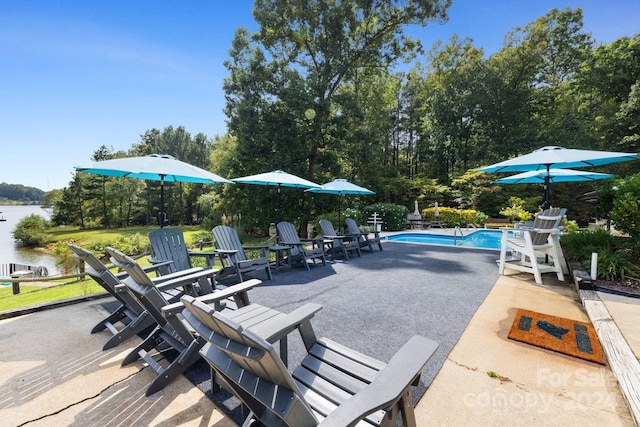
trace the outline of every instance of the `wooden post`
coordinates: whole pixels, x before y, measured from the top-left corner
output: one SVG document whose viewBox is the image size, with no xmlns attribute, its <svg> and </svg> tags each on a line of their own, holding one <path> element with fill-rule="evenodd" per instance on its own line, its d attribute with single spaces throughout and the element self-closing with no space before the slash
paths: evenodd
<svg viewBox="0 0 640 427">
<path fill-rule="evenodd" d="M 30 270 L 18 270 L 20 271 L 15 271 L 11 274 L 11 278 L 14 279 L 19 279 L 23 277 L 33 277 L 34 273 Z M 20 293 L 20 284 L 19 280 L 17 280 L 12 282 L 13 294 L 16 295 Z"/>
</svg>

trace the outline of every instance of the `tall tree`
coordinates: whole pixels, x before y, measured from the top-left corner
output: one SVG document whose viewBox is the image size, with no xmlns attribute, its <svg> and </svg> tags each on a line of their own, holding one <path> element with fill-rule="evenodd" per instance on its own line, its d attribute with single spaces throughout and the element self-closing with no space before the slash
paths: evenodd
<svg viewBox="0 0 640 427">
<path fill-rule="evenodd" d="M 352 80 L 359 69 L 375 68 L 387 69 L 401 59 L 413 54 L 420 44 L 406 36 L 403 32 L 408 25 L 424 25 L 435 20 L 444 21 L 451 0 L 416 0 L 404 2 L 380 0 L 256 0 L 253 14 L 260 25 L 260 31 L 252 37 L 264 48 L 264 54 L 253 51 L 254 56 L 245 58 L 245 72 L 253 71 L 250 66 L 260 63 L 259 58 L 270 57 L 276 69 L 288 68 L 301 75 L 304 83 L 301 92 L 309 103 L 300 105 L 299 118 L 307 110 L 311 121 L 311 132 L 307 155 L 308 178 L 314 177 L 321 152 L 330 141 L 328 125 L 331 119 L 333 99 L 343 82 Z M 252 69 L 256 71 L 265 71 L 269 68 L 263 65 Z M 269 80 L 271 84 L 278 83 L 272 76 Z M 239 136 L 239 143 L 244 144 L 243 138 Z M 243 42 L 237 41 L 236 46 Z"/>
</svg>

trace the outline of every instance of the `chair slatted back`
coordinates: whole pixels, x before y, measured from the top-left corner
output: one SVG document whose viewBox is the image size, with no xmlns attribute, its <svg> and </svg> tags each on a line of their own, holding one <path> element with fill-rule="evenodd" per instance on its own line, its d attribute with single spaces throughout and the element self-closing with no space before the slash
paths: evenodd
<svg viewBox="0 0 640 427">
<path fill-rule="evenodd" d="M 170 326 L 162 312 L 162 308 L 170 303 L 167 300 L 137 262 L 123 253 L 113 248 L 107 248 L 108 253 L 111 255 L 111 261 L 116 265 L 126 270 L 130 276 L 123 282 L 158 325 L 177 337 L 185 343 L 192 341 L 193 337 L 187 328 L 180 322 L 173 322 Z"/>
<path fill-rule="evenodd" d="M 213 228 L 212 232 L 214 236 L 216 249 L 225 250 L 235 250 L 238 252 L 231 257 L 236 261 L 243 261 L 247 260 L 243 247 L 236 230 L 228 226 L 220 225 Z"/>
<path fill-rule="evenodd" d="M 321 232 L 323 236 L 336 236 L 338 235 L 335 230 L 332 223 L 325 219 L 319 220 L 319 224 L 321 228 Z M 339 239 L 334 239 L 333 244 L 336 247 L 341 247 L 343 242 Z"/>
<path fill-rule="evenodd" d="M 296 244 L 291 246 L 290 251 L 290 256 L 298 256 L 301 252 L 300 247 L 295 245 L 303 245 L 298 235 L 294 225 L 290 222 L 282 221 L 277 224 L 277 231 L 280 238 L 280 241 L 285 243 Z"/>
<path fill-rule="evenodd" d="M 269 425 L 278 426 L 316 426 L 318 422 L 309 406 L 305 401 L 292 376 L 271 344 L 216 311 L 211 307 L 189 296 L 185 296 L 181 299 L 185 306 L 184 317 L 198 333 L 207 340 L 207 344 L 202 348 L 201 353 L 204 358 L 225 381 L 233 393 L 254 413 L 259 414 L 262 420 L 270 420 Z"/>
<path fill-rule="evenodd" d="M 356 223 L 352 218 L 345 218 L 345 223 L 347 227 L 348 232 L 351 234 L 359 234 L 360 232 L 359 228 Z"/>
<path fill-rule="evenodd" d="M 171 228 L 158 228 L 149 233 L 149 238 L 151 245 L 152 257 L 159 261 L 174 261 L 167 267 L 170 273 L 187 270 L 192 267 L 184 237 L 184 235 L 180 230 Z"/>
<path fill-rule="evenodd" d="M 545 210 L 537 215 L 534 221 L 533 228 L 539 230 L 554 229 L 558 228 L 566 212 L 566 208 L 552 208 Z M 550 233 L 538 232 L 532 232 L 531 235 L 533 245 L 541 245 L 547 242 Z"/>
<path fill-rule="evenodd" d="M 85 272 L 113 296 L 120 300 L 122 300 L 115 288 L 116 286 L 121 284 L 120 280 L 109 270 L 105 264 L 101 261 L 91 252 L 81 247 L 69 243 L 68 246 L 72 251 L 75 258 L 82 260 L 85 264 Z"/>
</svg>

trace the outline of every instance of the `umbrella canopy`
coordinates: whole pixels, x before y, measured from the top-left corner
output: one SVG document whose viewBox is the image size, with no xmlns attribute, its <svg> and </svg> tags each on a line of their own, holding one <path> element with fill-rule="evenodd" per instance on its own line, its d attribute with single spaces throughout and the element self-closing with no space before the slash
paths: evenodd
<svg viewBox="0 0 640 427">
<path fill-rule="evenodd" d="M 599 166 L 607 164 L 640 159 L 637 153 L 630 153 L 571 149 L 555 146 L 546 146 L 527 154 L 492 165 L 478 169 L 481 172 L 518 172 L 540 170 L 545 170 L 553 168 L 565 168 L 588 167 Z"/>
<path fill-rule="evenodd" d="M 277 218 L 279 222 L 281 216 L 280 214 L 281 198 L 280 189 L 281 187 L 310 188 L 316 188 L 321 187 L 317 184 L 281 170 L 275 170 L 275 171 L 237 178 L 231 180 L 237 183 L 240 183 L 258 185 L 277 186 L 277 192 L 278 196 L 276 212 Z"/>
<path fill-rule="evenodd" d="M 582 171 L 570 169 L 565 169 L 555 168 L 548 171 L 544 170 L 529 171 L 496 180 L 495 183 L 502 184 L 536 183 L 540 184 L 544 184 L 548 174 L 549 183 L 560 182 L 593 181 L 595 180 L 606 179 L 615 177 L 615 175 L 602 173 L 598 173 L 587 171 Z"/>
<path fill-rule="evenodd" d="M 316 193 L 337 194 L 339 197 L 338 201 L 339 203 L 339 228 L 341 228 L 341 201 L 340 196 L 344 194 L 359 195 L 371 195 L 376 193 L 363 187 L 354 184 L 344 179 L 335 179 L 335 180 L 324 184 L 317 188 L 312 188 L 305 191 Z"/>
<path fill-rule="evenodd" d="M 345 194 L 361 194 L 368 195 L 375 194 L 375 192 L 363 187 L 351 183 L 345 179 L 336 179 L 328 183 L 322 185 L 317 188 L 312 188 L 306 191 L 317 193 L 338 194 L 338 195 Z"/>
<path fill-rule="evenodd" d="M 299 177 L 285 172 L 281 170 L 275 170 L 275 171 L 254 175 L 232 179 L 232 181 L 239 183 L 259 185 L 281 186 L 303 188 L 316 188 L 320 186 L 317 184 Z"/>
<path fill-rule="evenodd" d="M 212 184 L 223 183 L 234 183 L 226 179 L 203 169 L 181 161 L 169 155 L 152 154 L 147 156 L 114 159 L 96 162 L 90 165 L 81 167 L 75 167 L 75 171 L 115 177 L 127 177 L 161 182 L 161 205 L 158 218 L 161 228 L 167 219 L 164 210 L 164 182 L 178 182 Z"/>
<path fill-rule="evenodd" d="M 629 153 L 589 150 L 571 149 L 555 146 L 546 146 L 525 155 L 521 156 L 478 169 L 481 172 L 507 172 L 546 171 L 544 178 L 545 191 L 544 202 L 541 208 L 546 209 L 550 206 L 549 193 L 550 173 L 551 169 L 564 168 L 587 167 L 599 166 L 607 164 L 640 159 L 637 153 Z"/>
<path fill-rule="evenodd" d="M 544 201 L 542 206 L 545 209 L 550 206 L 550 195 L 549 184 L 555 182 L 566 182 L 589 181 L 612 178 L 616 175 L 585 171 L 581 171 L 569 169 L 562 169 L 556 168 L 554 169 L 529 171 L 496 180 L 495 183 L 502 184 L 536 183 L 545 185 Z"/>
</svg>

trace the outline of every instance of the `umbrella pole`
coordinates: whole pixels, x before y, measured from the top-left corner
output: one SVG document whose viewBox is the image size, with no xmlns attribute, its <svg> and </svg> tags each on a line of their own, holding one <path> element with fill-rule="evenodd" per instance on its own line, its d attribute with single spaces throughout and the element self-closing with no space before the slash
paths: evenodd
<svg viewBox="0 0 640 427">
<path fill-rule="evenodd" d="M 340 233 L 342 232 L 341 213 L 341 195 L 339 192 L 338 196 L 339 202 L 339 215 L 338 232 Z"/>
<path fill-rule="evenodd" d="M 160 180 L 161 186 L 160 208 L 157 218 L 160 228 L 163 228 L 166 221 L 167 221 L 166 214 L 164 210 L 164 176 L 161 176 L 161 182 Z"/>
<path fill-rule="evenodd" d="M 547 173 L 545 176 L 544 189 L 544 201 L 542 205 L 542 209 L 544 210 L 549 209 L 550 205 L 550 188 L 549 190 L 550 182 L 550 165 L 546 165 Z"/>
<path fill-rule="evenodd" d="M 276 218 L 277 222 L 280 222 L 281 218 L 281 186 L 279 183 L 277 186 L 277 201 L 276 214 Z"/>
</svg>

